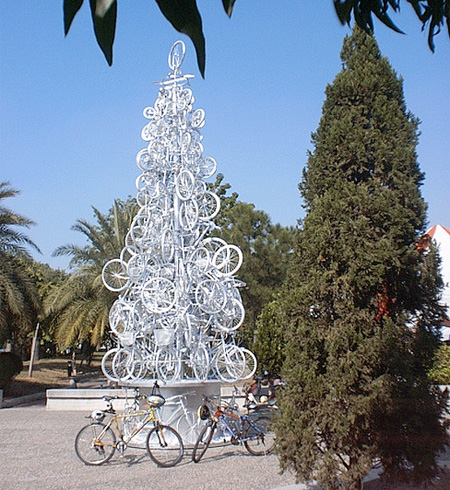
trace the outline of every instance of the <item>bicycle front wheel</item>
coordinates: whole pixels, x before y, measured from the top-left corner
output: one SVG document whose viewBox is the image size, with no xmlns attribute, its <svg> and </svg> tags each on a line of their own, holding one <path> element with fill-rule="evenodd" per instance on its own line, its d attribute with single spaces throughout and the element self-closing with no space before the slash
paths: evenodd
<svg viewBox="0 0 450 490">
<path fill-rule="evenodd" d="M 114 433 L 110 428 L 100 423 L 93 423 L 82 428 L 78 433 L 75 440 L 75 452 L 79 459 L 86 465 L 100 465 L 110 460 L 115 451 L 115 443 L 116 441 Z"/>
<path fill-rule="evenodd" d="M 202 430 L 195 444 L 192 455 L 192 459 L 195 463 L 199 462 L 205 453 L 209 446 L 213 437 L 216 427 L 216 423 L 210 424 L 208 423 Z"/>
<path fill-rule="evenodd" d="M 181 436 L 184 442 L 192 446 L 196 443 L 199 433 L 200 426 L 198 417 L 193 412 L 185 411 L 187 412 L 180 417 L 177 422 L 177 431 Z"/>
<path fill-rule="evenodd" d="M 259 456 L 262 455 L 266 455 L 272 452 L 275 446 L 275 435 L 270 426 L 272 421 L 270 417 L 266 416 L 262 416 L 251 422 L 244 435 L 244 445 L 250 454 Z"/>
<path fill-rule="evenodd" d="M 184 452 L 184 447 L 181 437 L 176 430 L 169 426 L 161 425 L 157 424 L 149 433 L 147 437 L 146 444 L 147 450 L 151 459 L 160 467 L 170 467 L 174 466 L 182 459 Z"/>
</svg>

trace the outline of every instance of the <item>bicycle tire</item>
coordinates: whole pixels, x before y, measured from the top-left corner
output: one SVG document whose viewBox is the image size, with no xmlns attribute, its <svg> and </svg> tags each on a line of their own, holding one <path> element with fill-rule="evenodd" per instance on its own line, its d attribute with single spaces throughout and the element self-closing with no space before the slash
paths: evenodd
<svg viewBox="0 0 450 490">
<path fill-rule="evenodd" d="M 99 423 L 92 423 L 82 428 L 76 436 L 74 446 L 77 457 L 86 465 L 95 466 L 101 465 L 110 460 L 114 453 L 116 440 L 115 435 L 111 428 L 107 427 L 103 424 Z M 101 434 L 101 441 L 96 441 Z"/>
<path fill-rule="evenodd" d="M 257 360 L 255 355 L 248 349 L 241 347 L 241 352 L 243 352 L 245 359 L 245 368 L 242 377 L 243 380 L 247 380 L 253 377 L 256 371 L 257 367 Z"/>
<path fill-rule="evenodd" d="M 151 459 L 160 467 L 172 467 L 182 460 L 184 452 L 184 447 L 182 439 L 178 432 L 173 428 L 169 426 L 158 424 L 148 434 L 146 441 L 146 448 Z"/>
<path fill-rule="evenodd" d="M 233 382 L 242 378 L 245 370 L 245 355 L 237 345 L 228 344 L 227 345 L 219 347 L 220 349 L 215 359 L 215 369 L 218 376 L 223 382 Z"/>
<path fill-rule="evenodd" d="M 209 424 L 209 422 L 202 430 L 194 446 L 192 457 L 192 462 L 198 463 L 204 455 L 210 444 L 214 434 L 216 427 L 216 423 Z"/>
<path fill-rule="evenodd" d="M 124 290 L 128 284 L 129 279 L 126 272 L 126 268 L 120 259 L 112 259 L 106 263 L 102 270 L 102 275 L 103 285 L 111 291 L 116 292 L 120 292 Z"/>
<path fill-rule="evenodd" d="M 183 441 L 191 446 L 195 445 L 196 442 L 199 435 L 199 428 L 198 419 L 195 413 L 187 412 L 178 418 L 176 426 L 177 427 L 177 431 L 180 435 L 182 437 Z"/>
<path fill-rule="evenodd" d="M 113 358 L 112 365 L 112 371 L 119 381 L 136 380 L 141 378 L 145 372 L 144 365 L 141 355 L 137 349 L 122 348 L 117 351 Z"/>
<path fill-rule="evenodd" d="M 244 436 L 244 445 L 249 453 L 253 455 L 260 456 L 270 454 L 273 450 L 276 444 L 274 432 L 269 428 L 272 421 L 270 417 L 266 416 L 262 416 L 251 422 L 246 430 Z"/>
<path fill-rule="evenodd" d="M 181 359 L 178 357 L 176 352 L 172 349 L 166 346 L 162 346 L 158 351 L 155 362 L 156 366 L 156 370 L 159 378 L 165 383 L 173 381 L 179 378 L 181 371 Z"/>
<path fill-rule="evenodd" d="M 195 353 L 192 358 L 192 365 L 193 371 L 195 378 L 199 381 L 205 381 L 208 376 L 210 368 L 210 363 L 208 351 L 204 345 L 199 344 Z"/>
<path fill-rule="evenodd" d="M 103 357 L 101 363 L 101 368 L 105 376 L 110 380 L 114 382 L 118 382 L 119 380 L 115 375 L 113 368 L 113 360 L 116 354 L 119 350 L 119 348 L 115 347 L 108 351 Z"/>
</svg>

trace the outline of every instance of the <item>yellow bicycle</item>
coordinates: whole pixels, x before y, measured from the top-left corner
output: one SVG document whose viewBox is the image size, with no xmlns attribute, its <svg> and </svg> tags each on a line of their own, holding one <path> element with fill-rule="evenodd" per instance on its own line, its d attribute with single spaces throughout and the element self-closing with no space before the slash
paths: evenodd
<svg viewBox="0 0 450 490">
<path fill-rule="evenodd" d="M 75 451 L 79 459 L 86 465 L 100 465 L 109 461 L 117 449 L 122 456 L 131 440 L 149 424 L 154 424 L 146 439 L 146 448 L 151 459 L 160 467 L 173 467 L 182 459 L 184 452 L 182 438 L 174 428 L 161 424 L 155 413 L 155 408 L 159 408 L 165 403 L 165 399 L 159 394 L 154 393 L 148 396 L 144 395 L 136 395 L 135 402 L 142 400 L 147 405 L 146 409 L 117 414 L 112 405 L 112 398 L 102 397 L 107 405 L 106 410 L 94 410 L 90 415 L 91 423 L 81 429 L 78 433 L 75 440 Z M 124 430 L 124 424 L 134 427 L 131 431 Z M 107 415 L 111 415 L 110 419 L 105 425 L 103 421 Z"/>
</svg>

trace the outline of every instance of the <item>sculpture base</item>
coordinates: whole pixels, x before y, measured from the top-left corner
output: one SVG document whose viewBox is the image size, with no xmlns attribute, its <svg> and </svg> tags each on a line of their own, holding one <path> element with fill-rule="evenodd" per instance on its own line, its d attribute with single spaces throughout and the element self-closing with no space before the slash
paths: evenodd
<svg viewBox="0 0 450 490">
<path fill-rule="evenodd" d="M 180 380 L 169 383 L 163 384 L 158 383 L 158 391 L 165 398 L 166 402 L 161 408 L 157 409 L 156 414 L 163 424 L 171 426 L 179 433 L 183 440 L 185 446 L 193 446 L 205 422 L 198 418 L 197 412 L 199 407 L 204 403 L 203 396 L 219 398 L 221 393 L 221 381 L 211 380 L 202 381 L 192 380 Z M 141 394 L 151 395 L 154 388 L 154 380 L 144 381 L 140 380 L 135 382 L 131 381 L 122 383 L 122 387 L 130 389 L 137 388 Z M 132 441 L 132 446 L 145 447 L 148 430 L 143 430 L 135 436 Z"/>
</svg>

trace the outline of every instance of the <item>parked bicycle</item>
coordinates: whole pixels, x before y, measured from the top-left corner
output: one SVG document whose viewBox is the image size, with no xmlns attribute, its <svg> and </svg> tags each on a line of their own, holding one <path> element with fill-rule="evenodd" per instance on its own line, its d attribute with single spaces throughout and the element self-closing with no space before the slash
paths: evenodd
<svg viewBox="0 0 450 490">
<path fill-rule="evenodd" d="M 121 414 L 117 414 L 112 403 L 113 398 L 107 397 L 102 398 L 106 403 L 106 410 L 95 410 L 90 414 L 91 423 L 81 429 L 78 433 L 75 440 L 75 451 L 79 459 L 86 465 L 100 465 L 109 461 L 117 449 L 123 455 L 127 447 L 133 439 L 138 434 L 148 425 L 152 422 L 153 426 L 146 437 L 146 448 L 150 457 L 159 467 L 173 467 L 182 459 L 184 452 L 184 446 L 181 437 L 175 429 L 167 425 L 161 424 L 154 410 L 164 405 L 166 399 L 154 391 L 157 386 L 155 382 L 155 387 L 151 395 L 136 395 L 135 402 L 141 400 L 148 406 L 144 409 L 133 411 L 129 410 Z M 129 429 L 132 418 L 138 420 L 133 430 L 124 430 L 124 424 Z M 104 425 L 103 420 L 110 415 L 109 421 Z"/>
<path fill-rule="evenodd" d="M 276 404 L 276 392 L 284 383 L 281 378 L 276 378 L 274 379 L 270 378 L 268 372 L 264 371 L 263 375 L 255 375 L 251 383 L 244 386 L 245 400 L 245 406 L 250 410 L 254 410 L 266 408 L 272 408 L 278 411 L 278 407 Z"/>
<path fill-rule="evenodd" d="M 186 392 L 188 393 L 174 395 L 166 399 L 166 403 L 165 407 L 172 408 L 166 417 L 163 410 L 162 419 L 166 425 L 173 425 L 182 438 L 184 443 L 193 446 L 195 443 L 201 429 L 200 421 L 194 412 L 189 409 L 187 403 L 187 396 L 196 394 L 194 392 Z"/>
<path fill-rule="evenodd" d="M 272 420 L 271 416 L 261 415 L 255 418 L 251 417 L 247 414 L 241 415 L 238 410 L 237 405 L 234 404 L 234 395 L 227 405 L 223 407 L 212 399 L 208 397 L 204 397 L 204 403 L 199 409 L 199 417 L 207 422 L 200 433 L 193 450 L 192 459 L 195 463 L 199 462 L 212 442 L 219 434 L 224 443 L 239 444 L 243 444 L 249 453 L 253 455 L 266 455 L 272 452 L 275 446 L 275 436 L 270 427 Z"/>
</svg>

